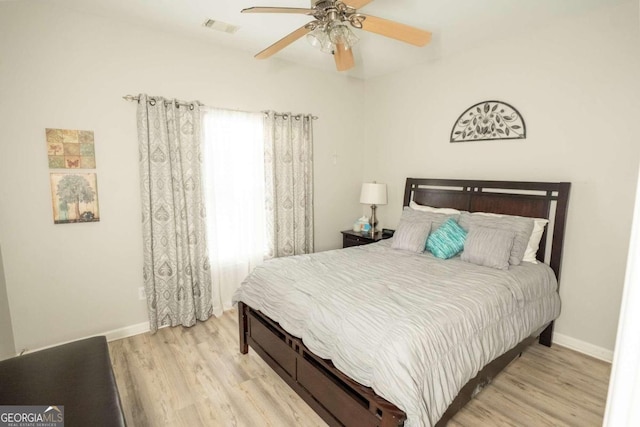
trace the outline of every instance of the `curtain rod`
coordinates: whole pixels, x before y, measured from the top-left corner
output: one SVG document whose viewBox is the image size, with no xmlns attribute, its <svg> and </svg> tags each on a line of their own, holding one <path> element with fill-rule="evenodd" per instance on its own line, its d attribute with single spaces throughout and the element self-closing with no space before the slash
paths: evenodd
<svg viewBox="0 0 640 427">
<path fill-rule="evenodd" d="M 139 102 L 140 99 L 139 96 L 134 96 L 129 94 L 122 97 L 125 100 L 132 102 L 134 101 Z M 188 106 L 193 103 L 188 103 L 178 102 L 178 105 Z M 282 117 L 287 116 L 287 114 L 277 113 L 273 115 Z M 207 107 L 199 101 L 194 101 L 198 105 L 202 107 Z M 296 115 L 292 115 L 292 117 L 299 118 L 305 115 L 303 114 Z M 311 116 L 312 120 L 316 120 L 319 118 L 316 116 Z M 245 112 L 249 113 L 251 112 L 239 110 L 231 110 L 234 111 Z M 264 110 L 262 113 L 267 114 Z"/>
<path fill-rule="evenodd" d="M 273 112 L 275 116 L 284 117 L 291 115 L 291 117 L 298 119 L 304 116 L 308 116 L 313 120 L 318 120 L 318 117 L 305 114 L 291 114 L 277 113 Z M 262 111 L 263 114 L 267 115 L 269 113 L 266 111 Z"/>
<path fill-rule="evenodd" d="M 122 98 L 128 101 L 132 102 L 134 101 L 139 102 L 140 98 L 138 97 L 140 96 L 126 95 L 122 97 Z M 187 106 L 193 104 L 193 103 L 178 102 L 178 105 Z M 195 101 L 196 104 L 200 106 L 204 106 L 205 105 L 199 102 L 200 101 Z M 154 98 L 149 98 L 152 99 Z"/>
</svg>

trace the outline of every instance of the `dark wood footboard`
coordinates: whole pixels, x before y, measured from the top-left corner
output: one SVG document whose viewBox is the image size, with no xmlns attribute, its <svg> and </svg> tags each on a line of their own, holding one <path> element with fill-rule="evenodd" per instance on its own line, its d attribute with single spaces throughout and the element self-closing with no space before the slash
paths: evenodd
<svg viewBox="0 0 640 427">
<path fill-rule="evenodd" d="M 331 426 L 394 427 L 403 425 L 406 415 L 394 405 L 377 395 L 371 388 L 365 387 L 352 380 L 336 369 L 330 361 L 322 359 L 310 352 L 298 338 L 292 336 L 266 316 L 239 301 L 238 305 L 240 336 L 240 351 L 245 354 L 249 346 L 259 354 L 271 368 Z"/>
<path fill-rule="evenodd" d="M 238 309 L 239 337 L 239 349 L 241 354 L 247 354 L 249 349 L 247 340 L 248 326 L 247 314 L 248 308 L 243 302 L 238 302 Z"/>
<path fill-rule="evenodd" d="M 309 351 L 299 339 L 290 335 L 276 323 L 260 312 L 239 301 L 238 306 L 240 337 L 240 352 L 246 354 L 250 345 L 272 369 L 331 426 L 377 427 L 393 427 L 402 426 L 406 418 L 406 414 L 393 404 L 377 395 L 371 388 L 362 386 L 337 370 L 329 360 L 321 359 Z M 442 427 L 501 371 L 537 339 L 537 333 L 521 342 L 516 346 L 484 367 L 479 373 L 464 386 L 436 425 Z"/>
</svg>

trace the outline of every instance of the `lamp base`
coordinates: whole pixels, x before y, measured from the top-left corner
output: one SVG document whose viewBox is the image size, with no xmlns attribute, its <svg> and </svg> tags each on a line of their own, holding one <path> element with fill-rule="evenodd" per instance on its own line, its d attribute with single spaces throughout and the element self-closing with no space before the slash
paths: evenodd
<svg viewBox="0 0 640 427">
<path fill-rule="evenodd" d="M 371 238 L 375 237 L 376 231 L 376 227 L 378 222 L 376 218 L 376 212 L 377 206 L 374 204 L 371 205 L 372 214 L 370 220 L 370 229 L 369 233 Z"/>
</svg>

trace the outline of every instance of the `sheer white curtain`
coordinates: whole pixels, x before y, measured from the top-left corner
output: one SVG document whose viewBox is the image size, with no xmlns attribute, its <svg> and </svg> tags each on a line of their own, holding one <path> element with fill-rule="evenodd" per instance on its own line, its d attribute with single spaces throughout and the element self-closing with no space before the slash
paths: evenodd
<svg viewBox="0 0 640 427">
<path fill-rule="evenodd" d="M 225 310 L 231 308 L 231 298 L 235 290 L 250 271 L 262 262 L 265 254 L 265 194 L 263 113 L 249 113 L 208 108 L 203 110 L 204 170 L 209 252 L 211 264 L 213 307 L 214 314 L 218 316 Z"/>
</svg>

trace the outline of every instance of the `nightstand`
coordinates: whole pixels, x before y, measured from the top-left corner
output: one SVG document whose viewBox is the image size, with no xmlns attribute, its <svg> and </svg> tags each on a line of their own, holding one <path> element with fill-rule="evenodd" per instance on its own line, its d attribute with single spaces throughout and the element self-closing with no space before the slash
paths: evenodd
<svg viewBox="0 0 640 427">
<path fill-rule="evenodd" d="M 387 236 L 382 236 L 382 233 L 380 231 L 376 233 L 374 237 L 371 237 L 370 234 L 357 232 L 350 230 L 345 230 L 340 232 L 343 234 L 343 248 L 364 245 L 372 243 L 391 237 L 391 235 Z"/>
</svg>

